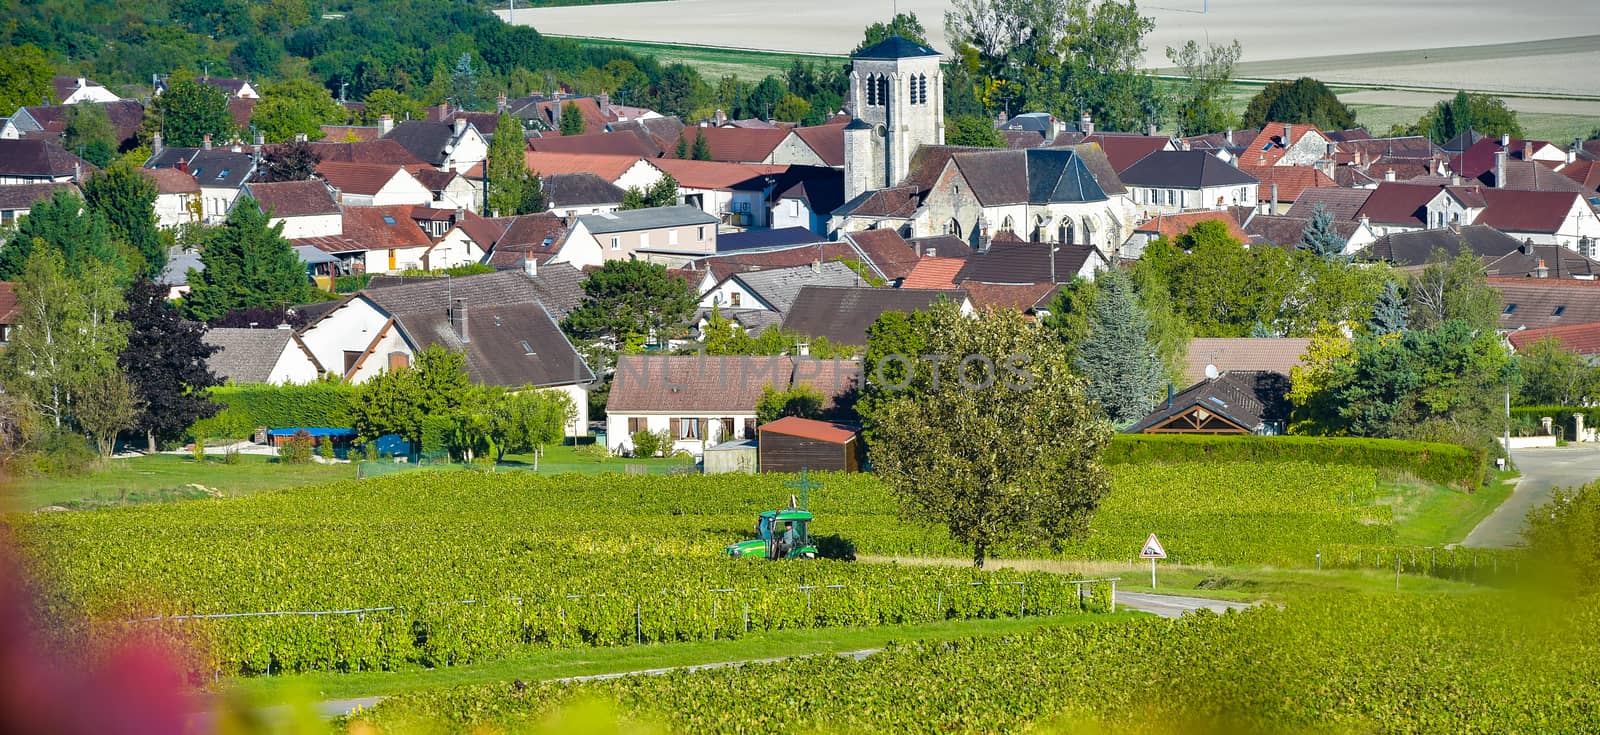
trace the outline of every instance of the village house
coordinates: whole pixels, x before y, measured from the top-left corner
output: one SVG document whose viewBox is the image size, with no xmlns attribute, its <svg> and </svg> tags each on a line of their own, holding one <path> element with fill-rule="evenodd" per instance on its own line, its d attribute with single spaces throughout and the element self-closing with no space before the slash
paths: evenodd
<svg viewBox="0 0 1600 735">
<path fill-rule="evenodd" d="M 77 182 L 96 169 L 93 165 L 70 153 L 56 143 L 40 139 L 19 139 L 15 140 L 0 140 L 0 186 L 28 184 Z"/>
<path fill-rule="evenodd" d="M 454 171 L 441 171 L 423 164 L 406 165 L 407 170 L 417 182 L 430 192 L 432 199 L 426 206 L 448 210 L 463 209 L 474 211 L 482 211 L 483 189 L 466 177 Z"/>
<path fill-rule="evenodd" d="M 1500 329 L 1508 333 L 1527 330 L 1552 328 L 1570 324 L 1582 324 L 1600 322 L 1600 282 L 1588 280 L 1490 276 L 1487 285 L 1499 292 L 1502 307 L 1499 319 Z"/>
<path fill-rule="evenodd" d="M 464 117 L 458 116 L 449 122 L 411 120 L 398 123 L 382 139 L 397 142 L 419 160 L 441 170 L 450 170 L 464 174 L 487 159 L 487 139 Z"/>
<path fill-rule="evenodd" d="M 568 216 L 589 215 L 614 212 L 620 208 L 626 191 L 599 176 L 591 173 L 549 174 L 541 178 L 548 211 L 557 216 Z"/>
<path fill-rule="evenodd" d="M 756 405 L 764 388 L 783 391 L 797 384 L 812 386 L 825 397 L 824 412 L 837 411 L 862 384 L 861 363 L 853 360 L 823 360 L 785 356 L 666 356 L 619 355 L 606 407 L 606 446 L 619 455 L 633 452 L 633 435 L 641 431 L 664 432 L 668 440 L 665 453 L 684 451 L 699 457 L 706 448 L 731 439 L 754 438 L 757 426 Z"/>
<path fill-rule="evenodd" d="M 1293 368 L 1301 365 L 1311 342 L 1308 338 L 1195 338 L 1190 340 L 1186 353 L 1185 380 L 1192 384 L 1213 376 L 1238 371 L 1260 371 L 1291 375 Z"/>
<path fill-rule="evenodd" d="M 1268 122 L 1257 136 L 1240 153 L 1235 165 L 1242 167 L 1288 166 L 1330 166 L 1337 155 L 1339 145 L 1314 125 Z"/>
<path fill-rule="evenodd" d="M 1385 262 L 1398 268 L 1421 269 L 1439 251 L 1451 257 L 1469 251 L 1483 259 L 1486 271 L 1490 276 L 1593 280 L 1600 271 L 1600 263 L 1577 252 L 1552 244 L 1538 244 L 1518 238 L 1486 225 L 1469 225 L 1456 228 L 1396 232 L 1378 238 L 1360 253 L 1361 259 Z"/>
<path fill-rule="evenodd" d="M 565 429 L 570 437 L 587 434 L 587 386 L 595 376 L 559 328 L 558 321 L 579 298 L 578 273 L 570 267 L 544 268 L 536 278 L 517 270 L 451 279 L 430 279 L 379 288 L 369 288 L 347 298 L 304 329 L 299 337 L 320 366 L 346 383 L 360 384 L 387 370 L 411 366 L 418 352 L 433 345 L 465 352 L 467 374 L 475 384 L 516 389 L 525 387 L 562 392 L 572 400 L 576 413 Z"/>
<path fill-rule="evenodd" d="M 1229 236 L 1244 244 L 1249 244 L 1252 240 L 1230 212 L 1220 210 L 1159 215 L 1146 220 L 1137 226 L 1121 251 L 1124 257 L 1138 257 L 1151 241 L 1161 238 L 1173 241 L 1193 227 L 1203 222 L 1214 221 L 1222 223 L 1227 229 Z"/>
<path fill-rule="evenodd" d="M 9 119 L 21 137 L 45 137 L 59 143 L 66 130 L 69 116 L 73 108 L 68 104 L 64 103 L 59 105 L 29 106 L 19 108 Z M 113 100 L 109 101 L 86 101 L 71 104 L 94 104 L 104 110 L 111 126 L 115 144 L 119 149 L 131 149 L 137 144 L 137 134 L 144 118 L 144 106 L 136 100 Z"/>
<path fill-rule="evenodd" d="M 1279 435 L 1284 434 L 1291 407 L 1287 397 L 1290 386 L 1289 375 L 1272 371 L 1235 370 L 1201 380 L 1171 396 L 1148 415 L 1123 431 L 1127 433 L 1163 434 Z"/>
<path fill-rule="evenodd" d="M 208 345 L 217 349 L 206 361 L 207 368 L 226 383 L 237 385 L 254 384 L 290 385 L 308 384 L 319 380 L 324 372 L 296 333 L 285 324 L 274 328 L 229 328 L 213 327 L 207 330 L 202 339 Z"/>
<path fill-rule="evenodd" d="M 202 208 L 202 191 L 198 182 L 187 172 L 172 168 L 156 169 L 142 168 L 139 170 L 157 186 L 157 196 L 154 207 L 159 227 L 168 228 L 199 221 Z"/>
<path fill-rule="evenodd" d="M 167 148 L 159 145 L 159 141 L 152 146 L 153 154 L 145 164 L 145 168 L 158 169 L 172 168 L 186 173 L 195 179 L 199 186 L 202 206 L 201 219 L 205 224 L 217 224 L 225 220 L 239 194 L 244 183 L 250 180 L 258 162 L 252 154 L 227 149 L 211 148 L 208 135 L 201 148 Z"/>
<path fill-rule="evenodd" d="M 29 214 L 34 206 L 53 197 L 59 191 L 78 191 L 76 185 L 69 183 L 49 183 L 15 184 L 0 186 L 0 226 L 13 225 L 19 220 Z"/>
<path fill-rule="evenodd" d="M 1171 214 L 1192 210 L 1218 210 L 1236 206 L 1255 207 L 1259 196 L 1259 182 L 1255 177 L 1202 151 L 1160 151 L 1147 156 L 1121 173 L 1122 182 L 1128 187 L 1133 204 L 1144 212 L 1144 218 L 1161 214 Z"/>
<path fill-rule="evenodd" d="M 865 347 L 868 328 L 883 314 L 890 311 L 910 312 L 927 309 L 942 299 L 955 304 L 963 314 L 973 314 L 974 308 L 965 291 L 922 289 L 822 286 L 806 285 L 801 288 L 782 324 L 782 329 L 812 338 L 826 338 L 831 344 Z"/>
<path fill-rule="evenodd" d="M 661 178 L 663 172 L 639 155 L 597 155 L 530 151 L 525 156 L 525 163 L 530 171 L 545 177 L 567 174 L 588 174 L 597 176 L 625 191 L 629 189 L 646 190 Z"/>
<path fill-rule="evenodd" d="M 83 77 L 55 76 L 52 80 L 52 86 L 55 101 L 61 105 L 75 104 L 85 102 L 107 103 L 120 101 L 121 98 L 101 84 Z"/>
<path fill-rule="evenodd" d="M 250 198 L 265 213 L 270 217 L 269 226 L 283 225 L 282 236 L 291 239 L 336 236 L 343 232 L 343 220 L 339 204 L 335 201 L 332 190 L 321 180 L 311 180 L 264 183 L 251 182 L 241 185 L 241 196 Z"/>
<path fill-rule="evenodd" d="M 715 253 L 719 220 L 693 206 L 678 205 L 581 216 L 572 227 L 567 239 L 567 248 L 581 248 L 576 252 L 591 253 L 597 248 L 601 260 L 638 259 L 661 263 L 674 267 L 692 258 Z M 588 261 L 590 256 L 574 257 L 568 261 L 580 266 L 602 264 Z"/>
<path fill-rule="evenodd" d="M 599 266 L 604 262 L 598 244 L 591 238 L 572 239 L 568 219 L 548 213 L 476 221 L 463 234 L 477 233 L 482 237 L 494 237 L 482 262 L 499 269 L 521 269 L 536 273 L 538 265 L 566 263 L 575 268 Z"/>
<path fill-rule="evenodd" d="M 343 206 L 358 206 L 428 205 L 434 201 L 434 193 L 398 164 L 367 164 L 336 162 L 320 162 L 316 168 L 318 175 L 332 188 L 337 202 Z"/>
<path fill-rule="evenodd" d="M 808 285 L 831 286 L 862 286 L 860 275 L 849 265 L 835 260 L 794 267 L 736 273 L 729 276 L 710 290 L 701 295 L 700 306 L 703 311 L 714 307 L 731 310 L 758 310 L 772 312 L 780 318 L 788 312 L 801 288 Z"/>
</svg>

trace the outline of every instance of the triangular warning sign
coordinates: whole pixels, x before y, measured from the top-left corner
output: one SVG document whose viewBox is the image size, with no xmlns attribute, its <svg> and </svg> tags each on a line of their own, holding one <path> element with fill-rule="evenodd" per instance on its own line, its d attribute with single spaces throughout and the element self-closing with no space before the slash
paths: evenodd
<svg viewBox="0 0 1600 735">
<path fill-rule="evenodd" d="M 1167 558 L 1167 554 L 1158 539 L 1155 533 L 1151 533 L 1148 538 L 1143 547 L 1140 554 L 1140 558 L 1151 559 L 1163 559 Z"/>
</svg>

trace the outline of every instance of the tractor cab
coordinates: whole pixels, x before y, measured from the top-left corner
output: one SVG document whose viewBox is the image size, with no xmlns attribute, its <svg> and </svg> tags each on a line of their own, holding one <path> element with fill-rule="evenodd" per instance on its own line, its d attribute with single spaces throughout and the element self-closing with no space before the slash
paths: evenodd
<svg viewBox="0 0 1600 735">
<path fill-rule="evenodd" d="M 758 517 L 755 530 L 756 538 L 731 544 L 724 550 L 727 555 L 735 558 L 758 557 L 770 560 L 789 559 L 815 559 L 818 551 L 809 536 L 808 526 L 813 516 L 807 511 L 789 508 L 775 511 L 763 511 Z"/>
</svg>

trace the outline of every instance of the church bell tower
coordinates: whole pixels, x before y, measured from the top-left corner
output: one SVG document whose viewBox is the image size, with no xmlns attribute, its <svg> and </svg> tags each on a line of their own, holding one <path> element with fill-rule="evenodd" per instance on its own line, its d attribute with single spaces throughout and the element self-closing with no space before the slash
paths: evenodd
<svg viewBox="0 0 1600 735">
<path fill-rule="evenodd" d="M 893 36 L 853 54 L 849 94 L 849 108 L 853 118 L 845 130 L 845 176 L 847 201 L 865 191 L 895 185 L 905 177 L 912 156 L 920 145 L 942 145 L 944 140 L 943 79 L 939 53 L 931 48 L 898 36 Z"/>
</svg>

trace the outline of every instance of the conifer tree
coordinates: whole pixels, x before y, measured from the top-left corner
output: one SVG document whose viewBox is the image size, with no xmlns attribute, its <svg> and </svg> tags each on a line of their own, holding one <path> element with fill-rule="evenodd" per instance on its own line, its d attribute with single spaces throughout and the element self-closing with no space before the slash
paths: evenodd
<svg viewBox="0 0 1600 735">
<path fill-rule="evenodd" d="M 1078 346 L 1074 369 L 1087 380 L 1086 394 L 1097 402 L 1115 425 L 1127 425 L 1146 416 L 1155 404 L 1156 396 L 1163 382 L 1162 365 L 1147 337 L 1149 329 L 1148 319 L 1140 308 L 1138 298 L 1129 275 L 1119 270 L 1107 270 L 1097 277 L 1097 294 L 1094 302 L 1088 338 Z"/>
<path fill-rule="evenodd" d="M 283 224 L 268 227 L 268 217 L 251 198 L 245 197 L 235 203 L 225 224 L 206 241 L 201 257 L 204 270 L 190 272 L 189 281 L 192 291 L 184 301 L 184 310 L 190 318 L 206 321 L 213 321 L 236 309 L 259 308 L 279 308 L 298 303 L 308 297 L 309 283 L 306 268 L 282 234 Z"/>
<path fill-rule="evenodd" d="M 1314 206 L 1311 218 L 1303 230 L 1299 248 L 1313 252 L 1325 259 L 1344 259 L 1348 241 L 1337 233 L 1334 228 L 1332 215 L 1320 201 Z"/>
<path fill-rule="evenodd" d="M 1372 319 L 1368 322 L 1368 332 L 1375 336 L 1406 332 L 1408 319 L 1408 307 L 1406 297 L 1401 291 L 1399 284 L 1394 281 L 1388 281 L 1376 302 Z"/>
</svg>

